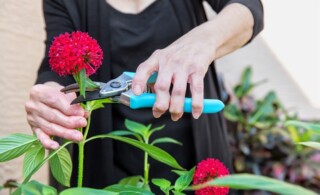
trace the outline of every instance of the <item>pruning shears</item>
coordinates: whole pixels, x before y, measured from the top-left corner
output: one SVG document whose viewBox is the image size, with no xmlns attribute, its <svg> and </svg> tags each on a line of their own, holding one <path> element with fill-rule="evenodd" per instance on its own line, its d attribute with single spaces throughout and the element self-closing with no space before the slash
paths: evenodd
<svg viewBox="0 0 320 195">
<path fill-rule="evenodd" d="M 70 103 L 73 104 L 85 102 L 95 100 L 108 98 L 116 103 L 121 103 L 133 109 L 146 108 L 152 108 L 156 100 L 156 94 L 152 93 L 149 87 L 146 87 L 146 90 L 142 94 L 138 96 L 133 94 L 131 87 L 132 85 L 132 81 L 135 75 L 135 72 L 123 72 L 119 77 L 113 79 L 106 83 L 102 82 L 93 82 L 99 87 L 95 88 L 89 88 L 87 89 L 85 97 L 79 96 Z M 217 99 L 204 99 L 203 113 L 215 113 L 221 111 L 224 107 L 223 102 Z M 60 91 L 65 93 L 74 92 L 79 92 L 79 85 L 75 83 L 67 86 Z M 192 113 L 192 98 L 184 98 L 184 112 Z M 156 82 L 157 77 L 157 73 L 155 72 L 148 78 L 147 84 L 151 84 Z"/>
</svg>

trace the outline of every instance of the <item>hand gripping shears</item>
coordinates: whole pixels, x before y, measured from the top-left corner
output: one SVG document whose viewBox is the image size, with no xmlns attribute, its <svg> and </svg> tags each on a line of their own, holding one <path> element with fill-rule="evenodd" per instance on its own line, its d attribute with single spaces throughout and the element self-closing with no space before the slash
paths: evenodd
<svg viewBox="0 0 320 195">
<path fill-rule="evenodd" d="M 70 103 L 73 104 L 95 100 L 108 98 L 116 103 L 121 103 L 133 109 L 144 108 L 152 108 L 156 100 L 156 94 L 150 92 L 149 88 L 147 86 L 145 92 L 138 96 L 133 94 L 131 87 L 133 78 L 136 74 L 133 72 L 123 72 L 120 76 L 106 83 L 100 82 L 95 82 L 98 88 L 87 89 L 86 96 L 79 96 Z M 204 99 L 203 106 L 203 113 L 215 113 L 220 111 L 225 107 L 222 101 L 215 99 Z M 184 112 L 192 113 L 192 98 L 184 98 Z M 66 93 L 71 92 L 76 92 L 80 90 L 78 84 L 72 84 L 65 87 L 61 91 Z M 147 84 L 155 83 L 157 78 L 157 73 L 153 73 L 148 79 Z"/>
</svg>

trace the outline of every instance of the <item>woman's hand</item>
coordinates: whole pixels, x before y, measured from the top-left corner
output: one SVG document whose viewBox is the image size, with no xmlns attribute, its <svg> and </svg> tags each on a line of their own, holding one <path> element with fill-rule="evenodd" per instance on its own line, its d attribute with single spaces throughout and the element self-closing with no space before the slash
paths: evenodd
<svg viewBox="0 0 320 195">
<path fill-rule="evenodd" d="M 75 141 L 81 141 L 83 137 L 81 133 L 74 128 L 85 127 L 87 123 L 85 116 L 85 112 L 83 108 L 79 105 L 70 105 L 70 103 L 76 96 L 74 93 L 70 94 L 65 94 L 59 91 L 62 87 L 55 83 L 54 84 L 50 83 L 52 85 L 42 84 L 33 86 L 30 92 L 29 100 L 25 103 L 25 107 L 27 114 L 27 118 L 28 122 L 43 146 L 48 149 L 57 149 L 59 146 L 59 144 L 51 139 L 50 136 L 55 136 Z"/>
<path fill-rule="evenodd" d="M 203 80 L 208 68 L 212 61 L 237 49 L 249 41 L 252 35 L 254 21 L 250 10 L 244 5 L 237 3 L 232 3 L 225 7 L 213 20 L 206 22 L 190 31 L 172 44 L 165 48 L 154 52 L 146 61 L 139 65 L 132 85 L 133 91 L 136 95 L 140 95 L 142 92 L 150 75 L 154 72 L 158 72 L 158 77 L 155 85 L 156 101 L 153 110 L 153 115 L 157 118 L 169 109 L 171 113 L 172 120 L 177 121 L 183 114 L 183 107 L 187 84 L 190 83 L 190 88 L 192 95 L 192 111 L 193 117 L 197 119 L 201 115 L 203 108 L 203 91 L 204 89 Z M 172 94 L 169 93 L 170 85 L 173 84 Z"/>
<path fill-rule="evenodd" d="M 169 109 L 171 114 L 172 120 L 176 121 L 183 116 L 183 110 L 184 100 L 188 83 L 190 84 L 190 88 L 192 95 L 192 113 L 194 118 L 198 118 L 201 114 L 203 109 L 203 80 L 208 68 L 208 67 L 214 58 L 213 53 L 214 55 L 213 49 L 210 49 L 208 44 L 203 36 L 197 36 L 198 32 L 193 32 L 182 37 L 172 44 L 164 49 L 158 50 L 153 53 L 151 57 L 141 64 L 139 66 L 136 72 L 136 75 L 133 81 L 133 92 L 138 95 L 141 94 L 149 77 L 154 71 L 158 72 L 158 77 L 154 87 L 156 95 L 156 101 L 153 108 L 153 114 L 156 119 Z M 170 95 L 169 90 L 172 83 L 173 85 L 172 91 Z"/>
</svg>

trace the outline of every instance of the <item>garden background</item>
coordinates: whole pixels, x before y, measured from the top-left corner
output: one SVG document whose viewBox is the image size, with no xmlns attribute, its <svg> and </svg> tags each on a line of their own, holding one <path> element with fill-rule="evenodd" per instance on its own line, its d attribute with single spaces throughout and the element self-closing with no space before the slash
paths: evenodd
<svg viewBox="0 0 320 195">
<path fill-rule="evenodd" d="M 239 80 L 244 67 L 251 65 L 253 69 L 253 81 L 266 79 L 269 81 L 253 91 L 254 95 L 259 98 L 263 97 L 268 90 L 275 90 L 285 107 L 298 113 L 301 119 L 320 119 L 320 31 L 320 0 L 307 0 L 303 2 L 296 0 L 282 0 L 276 1 L 264 0 L 265 16 L 265 29 L 251 44 L 232 54 L 217 61 L 217 69 L 223 74 L 226 85 L 230 90 Z M 27 123 L 24 108 L 24 103 L 28 97 L 28 92 L 34 82 L 37 69 L 44 53 L 44 46 L 43 42 L 45 37 L 44 24 L 41 7 L 41 0 L 0 0 L 0 129 L 0 137 L 16 132 L 31 133 Z M 14 179 L 21 180 L 22 158 L 0 164 L 0 184 L 4 183 L 8 179 Z M 45 165 L 35 177 L 36 180 L 46 183 L 48 176 L 48 169 Z M 209 18 L 215 17 L 213 12 L 208 8 Z M 8 194 L 3 190 L 0 194 Z"/>
</svg>

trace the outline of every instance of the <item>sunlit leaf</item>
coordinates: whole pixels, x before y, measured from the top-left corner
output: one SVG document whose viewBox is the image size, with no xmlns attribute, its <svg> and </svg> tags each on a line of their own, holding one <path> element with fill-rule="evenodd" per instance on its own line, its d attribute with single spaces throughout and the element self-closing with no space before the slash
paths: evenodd
<svg viewBox="0 0 320 195">
<path fill-rule="evenodd" d="M 119 195 L 119 193 L 106 190 L 95 189 L 91 188 L 70 188 L 61 192 L 60 195 Z"/>
<path fill-rule="evenodd" d="M 65 148 L 63 148 L 55 155 L 51 158 L 49 162 L 51 171 L 55 179 L 60 183 L 65 186 L 70 186 L 70 181 L 72 170 L 72 163 L 70 155 L 67 149 Z"/>
<path fill-rule="evenodd" d="M 117 184 L 110 186 L 109 186 L 105 188 L 104 189 L 109 191 L 118 193 L 120 195 L 138 195 L 154 195 L 153 193 L 147 190 L 140 188 L 128 185 L 124 185 Z"/>
<path fill-rule="evenodd" d="M 288 126 L 293 126 L 303 128 L 307 130 L 312 130 L 313 132 L 320 133 L 320 124 L 307 123 L 307 122 L 296 121 L 290 120 L 292 121 L 287 121 L 285 124 L 285 126 L 290 127 Z"/>
<path fill-rule="evenodd" d="M 26 176 L 23 182 L 23 184 L 28 183 L 34 173 L 35 173 L 49 160 L 54 157 L 54 156 L 68 145 L 74 142 L 71 141 L 68 141 L 65 143 L 56 150 L 51 152 L 46 158 L 42 160 L 42 162 L 35 167 L 30 174 Z"/>
<path fill-rule="evenodd" d="M 23 176 L 25 177 L 30 174 L 35 167 L 39 164 L 41 163 L 44 158 L 45 154 L 45 150 L 42 145 L 39 142 L 32 147 L 32 148 L 27 151 L 24 158 L 23 167 Z"/>
<path fill-rule="evenodd" d="M 225 186 L 229 187 L 233 189 L 252 190 L 263 190 L 279 194 L 288 195 L 316 195 L 317 193 L 297 185 L 292 184 L 282 181 L 275 179 L 270 178 L 263 176 L 254 175 L 248 174 L 232 174 L 234 175 L 230 175 L 219 178 L 217 178 L 207 183 L 203 186 L 201 187 L 210 186 Z"/>
<path fill-rule="evenodd" d="M 309 141 L 311 142 L 300 142 L 296 144 L 299 144 L 310 147 L 320 150 L 320 143 L 318 142 L 313 142 Z"/>
<path fill-rule="evenodd" d="M 17 133 L 18 134 L 12 134 L 6 137 L 0 139 L 0 162 L 4 162 L 15 158 L 18 157 L 23 154 L 36 142 L 37 142 L 37 138 L 35 136 Z"/>
<path fill-rule="evenodd" d="M 30 181 L 30 182 L 23 184 L 11 195 L 56 195 L 58 194 L 56 189 L 50 186 L 45 185 L 40 183 L 36 181 Z"/>
</svg>

